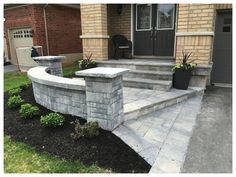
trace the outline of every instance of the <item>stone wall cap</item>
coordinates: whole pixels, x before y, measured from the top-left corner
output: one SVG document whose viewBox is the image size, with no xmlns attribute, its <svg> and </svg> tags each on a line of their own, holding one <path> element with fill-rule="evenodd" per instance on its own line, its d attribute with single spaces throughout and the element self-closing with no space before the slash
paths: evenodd
<svg viewBox="0 0 236 177">
<path fill-rule="evenodd" d="M 105 78 L 114 78 L 128 72 L 130 70 L 126 68 L 111 68 L 101 67 L 97 67 L 95 68 L 88 69 L 81 71 L 79 71 L 75 72 L 75 75 L 78 76 L 90 77 Z"/>
<path fill-rule="evenodd" d="M 70 89 L 75 90 L 85 90 L 85 80 L 65 78 L 57 76 L 52 75 L 47 73 L 48 67 L 39 66 L 37 67 L 31 68 L 27 73 L 28 77 L 34 82 L 50 86 L 55 87 Z"/>
<path fill-rule="evenodd" d="M 65 56 L 40 56 L 36 57 L 31 57 L 36 61 L 53 61 L 57 60 L 60 61 L 66 58 Z"/>
</svg>

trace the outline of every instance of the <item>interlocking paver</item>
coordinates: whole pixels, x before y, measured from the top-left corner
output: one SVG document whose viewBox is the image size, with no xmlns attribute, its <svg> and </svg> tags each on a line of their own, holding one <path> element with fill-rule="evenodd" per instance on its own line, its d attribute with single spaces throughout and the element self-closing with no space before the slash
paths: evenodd
<svg viewBox="0 0 236 177">
<path fill-rule="evenodd" d="M 179 173 L 183 164 L 187 150 L 188 144 L 190 139 L 197 114 L 200 107 L 202 96 L 200 95 L 186 101 L 148 114 L 140 117 L 137 119 L 128 120 L 114 130 L 113 132 L 132 148 L 152 166 L 150 172 L 167 173 Z M 176 94 L 183 94 L 187 92 L 175 89 L 173 93 L 165 93 L 151 90 L 140 91 L 140 89 L 133 88 L 131 89 L 125 88 L 124 91 L 129 101 L 131 97 L 135 101 L 125 104 L 124 110 L 133 110 L 152 103 L 153 102 L 161 99 L 166 100 L 170 97 Z M 139 98 L 134 99 L 139 96 Z"/>
</svg>

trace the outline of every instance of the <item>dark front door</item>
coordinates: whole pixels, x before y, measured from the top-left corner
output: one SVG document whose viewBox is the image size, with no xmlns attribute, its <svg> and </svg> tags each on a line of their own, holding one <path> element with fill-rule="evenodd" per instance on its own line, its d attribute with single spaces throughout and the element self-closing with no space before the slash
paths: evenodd
<svg viewBox="0 0 236 177">
<path fill-rule="evenodd" d="M 211 83 L 232 84 L 232 30 L 233 32 L 232 25 L 232 11 L 228 12 L 226 11 L 224 12 L 219 12 L 217 13 L 216 22 L 215 35 L 213 51 L 213 66 L 211 76 Z"/>
<path fill-rule="evenodd" d="M 174 54 L 175 27 L 175 4 L 138 4 L 134 6 L 134 39 L 133 43 L 134 47 L 134 55 L 157 56 L 173 56 Z"/>
</svg>

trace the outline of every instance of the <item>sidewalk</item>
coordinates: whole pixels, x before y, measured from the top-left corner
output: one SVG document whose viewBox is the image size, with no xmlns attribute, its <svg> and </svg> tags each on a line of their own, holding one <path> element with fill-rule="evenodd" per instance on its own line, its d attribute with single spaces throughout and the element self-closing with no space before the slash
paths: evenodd
<svg viewBox="0 0 236 177">
<path fill-rule="evenodd" d="M 197 121 L 192 138 L 191 138 L 185 162 L 183 168 L 181 172 L 188 173 L 232 173 L 232 89 L 230 88 L 209 87 L 204 95 L 202 105 L 201 112 L 198 116 Z"/>
</svg>

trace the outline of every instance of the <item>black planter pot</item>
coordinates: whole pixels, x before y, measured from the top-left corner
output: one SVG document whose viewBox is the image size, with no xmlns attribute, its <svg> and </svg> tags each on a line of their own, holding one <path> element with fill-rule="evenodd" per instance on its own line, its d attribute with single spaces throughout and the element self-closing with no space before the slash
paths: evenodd
<svg viewBox="0 0 236 177">
<path fill-rule="evenodd" d="M 190 81 L 191 75 L 191 70 L 186 70 L 178 69 L 180 70 L 176 70 L 173 76 L 173 87 L 177 89 L 181 89 L 186 90 L 188 87 Z"/>
<path fill-rule="evenodd" d="M 93 68 L 97 67 L 97 64 L 95 63 L 91 63 L 89 64 L 85 66 L 86 65 L 81 65 L 81 68 L 82 70 L 87 69 Z"/>
</svg>

